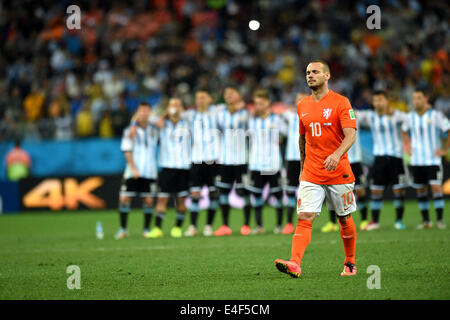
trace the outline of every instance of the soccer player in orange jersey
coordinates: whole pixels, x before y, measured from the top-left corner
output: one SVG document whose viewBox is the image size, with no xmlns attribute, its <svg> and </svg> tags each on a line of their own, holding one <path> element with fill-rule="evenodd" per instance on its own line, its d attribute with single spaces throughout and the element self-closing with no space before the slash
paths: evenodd
<svg viewBox="0 0 450 320">
<path fill-rule="evenodd" d="M 298 102 L 297 109 L 299 120 L 299 144 L 301 156 L 300 188 L 297 203 L 298 221 L 292 243 L 291 256 L 290 260 L 275 259 L 275 264 L 278 270 L 297 278 L 302 274 L 300 266 L 306 247 L 310 244 L 313 220 L 320 214 L 322 205 L 325 199 L 328 210 L 335 212 L 338 217 L 341 228 L 340 232 L 344 247 L 345 256 L 343 276 L 356 274 L 355 259 L 356 229 L 351 214 L 357 210 L 353 191 L 355 179 L 347 156 L 347 152 L 355 140 L 356 132 L 356 119 L 349 100 L 345 97 L 334 92 L 328 88 L 328 81 L 331 77 L 329 67 L 325 61 L 315 60 L 308 64 L 306 71 L 306 79 L 312 93 Z"/>
</svg>

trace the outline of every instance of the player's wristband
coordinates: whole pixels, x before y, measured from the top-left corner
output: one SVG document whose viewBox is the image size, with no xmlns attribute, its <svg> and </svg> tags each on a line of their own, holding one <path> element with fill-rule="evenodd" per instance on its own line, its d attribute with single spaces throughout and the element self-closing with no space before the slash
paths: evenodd
<svg viewBox="0 0 450 320">
<path fill-rule="evenodd" d="M 134 126 L 138 126 L 138 122 L 136 121 L 132 121 L 131 125 Z"/>
</svg>

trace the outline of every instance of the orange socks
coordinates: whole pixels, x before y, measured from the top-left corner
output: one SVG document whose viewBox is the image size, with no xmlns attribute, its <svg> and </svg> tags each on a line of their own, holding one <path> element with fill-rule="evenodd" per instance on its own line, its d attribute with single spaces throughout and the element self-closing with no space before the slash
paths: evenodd
<svg viewBox="0 0 450 320">
<path fill-rule="evenodd" d="M 355 251 L 357 234 L 356 233 L 356 228 L 352 216 L 350 216 L 345 223 L 339 221 L 341 228 L 340 234 L 343 241 L 345 256 L 346 256 L 344 264 L 345 263 L 349 262 L 355 265 Z"/>
<path fill-rule="evenodd" d="M 296 262 L 300 266 L 306 247 L 309 245 L 311 239 L 312 225 L 312 221 L 302 220 L 298 220 L 297 226 L 295 232 L 293 236 L 292 245 L 291 256 L 291 260 Z"/>
<path fill-rule="evenodd" d="M 311 239 L 312 225 L 312 221 L 302 220 L 298 220 L 297 226 L 295 232 L 293 236 L 291 254 L 291 260 L 295 262 L 300 266 L 306 247 L 309 245 Z M 352 217 L 350 216 L 345 223 L 339 221 L 341 228 L 341 237 L 343 241 L 345 256 L 345 263 L 349 262 L 356 265 L 355 258 L 356 239 L 357 237 L 356 228 Z"/>
</svg>

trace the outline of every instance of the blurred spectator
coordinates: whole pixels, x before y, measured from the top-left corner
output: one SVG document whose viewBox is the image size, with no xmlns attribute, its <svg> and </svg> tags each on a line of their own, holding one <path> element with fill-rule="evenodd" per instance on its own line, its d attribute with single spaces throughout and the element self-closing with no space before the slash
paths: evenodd
<svg viewBox="0 0 450 320">
<path fill-rule="evenodd" d="M 150 95 L 161 90 L 161 85 L 160 80 L 157 75 L 154 71 L 149 71 L 144 77 L 142 82 L 141 93 L 144 95 Z"/>
<path fill-rule="evenodd" d="M 94 135 L 95 131 L 94 123 L 94 119 L 90 108 L 90 104 L 89 103 L 85 103 L 77 115 L 76 122 L 77 136 L 81 138 L 89 137 Z"/>
<path fill-rule="evenodd" d="M 52 119 L 48 117 L 44 117 L 40 122 L 35 124 L 37 124 L 37 128 L 39 132 L 39 139 L 49 140 L 50 139 L 54 139 L 55 137 L 55 123 Z"/>
<path fill-rule="evenodd" d="M 119 77 L 117 73 L 113 75 L 112 79 L 108 80 L 105 81 L 103 85 L 103 91 L 107 99 L 108 98 L 110 102 L 111 101 L 116 101 L 120 95 L 124 92 L 125 88 L 125 86 L 123 82 Z"/>
<path fill-rule="evenodd" d="M 0 141 L 10 141 L 15 139 L 20 134 L 17 122 L 14 119 L 11 114 L 6 113 L 4 117 L 0 122 Z"/>
<path fill-rule="evenodd" d="M 50 59 L 50 64 L 53 69 L 57 72 L 63 72 L 68 69 L 72 66 L 72 63 L 69 57 L 69 53 L 68 52 L 65 48 L 55 47 L 54 43 L 52 43 L 53 49 L 52 47 L 52 52 L 53 52 Z"/>
<path fill-rule="evenodd" d="M 0 81 L 0 119 L 3 119 L 5 115 L 7 106 L 8 106 L 9 102 L 9 98 L 5 89 L 5 85 L 4 87 Z"/>
<path fill-rule="evenodd" d="M 102 114 L 102 116 L 99 122 L 99 127 L 98 131 L 101 138 L 112 138 L 114 135 L 113 125 L 112 122 L 111 112 L 108 108 Z"/>
<path fill-rule="evenodd" d="M 38 88 L 36 84 L 32 86 L 31 92 L 25 97 L 23 104 L 24 110 L 25 110 L 26 120 L 32 122 L 37 120 L 42 114 L 44 104 L 45 96 Z"/>
<path fill-rule="evenodd" d="M 70 108 L 69 103 L 69 102 L 65 93 L 64 91 L 62 94 L 61 94 L 51 102 L 48 108 L 49 117 L 54 118 L 58 116 L 62 113 L 66 114 L 67 113 L 68 113 Z"/>
<path fill-rule="evenodd" d="M 15 86 L 14 86 L 11 91 L 11 96 L 9 97 L 9 101 L 6 102 L 6 109 L 5 113 L 11 116 L 11 117 L 14 121 L 18 121 L 22 120 L 23 116 L 22 109 L 22 99 L 20 95 L 20 91 L 19 87 Z M 7 98 L 7 95 L 3 96 Z"/>
<path fill-rule="evenodd" d="M 37 141 L 41 140 L 41 134 L 40 136 L 39 126 L 38 122 L 24 122 L 17 124 L 18 132 L 22 133 L 19 135 L 25 140 L 30 140 Z"/>
<path fill-rule="evenodd" d="M 126 107 L 124 99 L 120 99 L 119 104 L 119 109 L 117 110 L 112 112 L 112 123 L 115 137 L 121 137 L 125 128 L 129 125 L 130 121 L 130 115 Z"/>
<path fill-rule="evenodd" d="M 93 100 L 99 98 L 102 94 L 102 85 L 99 83 L 92 81 L 92 79 L 87 75 L 86 74 L 84 81 L 83 87 L 84 94 L 88 100 Z"/>
<path fill-rule="evenodd" d="M 120 94 L 121 96 L 125 89 L 125 86 L 123 82 L 119 77 L 120 76 L 116 73 L 115 73 L 112 78 L 113 79 L 108 80 L 103 83 L 103 91 L 105 95 L 109 102 L 109 105 L 110 109 L 115 110 L 117 109 L 119 105 L 119 101 L 118 101 Z"/>
<path fill-rule="evenodd" d="M 99 96 L 95 98 L 90 101 L 90 110 L 92 114 L 94 123 L 98 123 L 104 110 L 108 107 L 108 101 L 102 91 L 100 95 L 101 96 Z"/>
<path fill-rule="evenodd" d="M 441 94 L 435 101 L 434 103 L 434 107 L 442 112 L 443 112 L 446 117 L 450 119 L 450 90 L 449 83 L 448 85 L 443 87 Z"/>
<path fill-rule="evenodd" d="M 31 159 L 29 155 L 21 146 L 20 140 L 15 140 L 15 146 L 12 150 L 8 152 L 6 156 L 6 160 L 7 176 L 10 181 L 17 181 L 23 178 L 27 178 L 29 174 L 29 170 L 31 166 Z"/>
<path fill-rule="evenodd" d="M 108 62 L 106 60 L 102 60 L 99 64 L 99 70 L 97 71 L 93 74 L 93 81 L 102 85 L 106 82 L 111 81 L 112 77 L 112 71 L 110 70 Z"/>
<path fill-rule="evenodd" d="M 294 60 L 291 56 L 286 56 L 284 59 L 284 64 L 278 74 L 278 77 L 281 83 L 286 86 L 290 86 L 294 83 L 296 75 L 295 73 L 294 66 Z"/>
<path fill-rule="evenodd" d="M 126 69 L 124 73 L 125 73 L 124 78 L 125 94 L 127 95 L 136 94 L 138 90 L 138 83 L 136 74 L 131 71 L 130 69 Z"/>
<path fill-rule="evenodd" d="M 73 125 L 72 118 L 69 112 L 63 108 L 59 108 L 59 109 L 54 111 L 51 115 L 53 121 L 54 129 L 55 127 L 54 138 L 57 140 L 71 140 L 73 137 Z"/>
<path fill-rule="evenodd" d="M 79 79 L 76 75 L 72 73 L 68 73 L 65 78 L 65 89 L 69 98 L 72 99 L 76 99 L 80 97 L 81 93 L 81 86 L 79 80 Z"/>
<path fill-rule="evenodd" d="M 405 112 L 409 111 L 406 102 L 400 99 L 398 91 L 391 91 L 391 95 L 389 98 L 389 104 L 395 109 Z"/>
<path fill-rule="evenodd" d="M 150 57 L 147 53 L 146 49 L 144 45 L 141 45 L 138 51 L 137 51 L 133 57 L 134 68 L 137 74 L 139 75 L 143 75 L 147 73 L 150 69 Z"/>
<path fill-rule="evenodd" d="M 134 92 L 125 98 L 125 102 L 128 112 L 133 113 L 134 113 L 137 108 L 138 105 L 140 100 L 138 98 L 136 93 Z"/>
</svg>

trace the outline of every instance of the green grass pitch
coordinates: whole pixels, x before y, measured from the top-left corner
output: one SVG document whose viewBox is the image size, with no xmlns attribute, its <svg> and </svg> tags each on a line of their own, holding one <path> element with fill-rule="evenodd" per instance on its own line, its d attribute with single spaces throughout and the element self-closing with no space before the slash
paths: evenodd
<svg viewBox="0 0 450 320">
<path fill-rule="evenodd" d="M 82 211 L 70 213 L 32 213 L 0 216 L 0 299 L 346 299 L 450 299 L 450 229 L 414 230 L 421 219 L 416 202 L 407 202 L 404 220 L 408 230 L 398 231 L 393 228 L 394 210 L 391 202 L 386 202 L 381 214 L 382 230 L 369 232 L 358 231 L 357 258 L 358 274 L 354 277 L 340 277 L 344 258 L 342 242 L 338 232 L 325 234 L 320 232 L 320 227 L 329 220 L 325 212 L 314 222 L 311 243 L 307 249 L 302 264 L 303 273 L 300 279 L 294 279 L 277 271 L 272 262 L 277 258 L 289 258 L 292 235 L 273 235 L 275 210 L 265 206 L 264 219 L 267 233 L 263 235 L 245 237 L 238 235 L 243 216 L 240 210 L 231 211 L 231 226 L 235 235 L 228 237 L 204 237 L 173 239 L 168 236 L 175 219 L 173 210 L 169 212 L 164 222 L 165 237 L 160 239 L 143 239 L 141 235 L 143 216 L 139 210 L 132 211 L 129 218 L 129 238 L 118 241 L 112 238 L 118 227 L 118 214 L 114 211 Z M 68 290 L 66 268 L 70 265 L 79 265 L 81 272 L 81 290 Z M 372 275 L 366 272 L 369 265 L 377 265 L 381 272 L 381 289 L 367 289 L 367 279 Z M 95 225 L 98 220 L 102 221 L 105 233 L 103 241 L 95 238 Z M 199 215 L 200 228 L 204 225 L 205 215 L 204 211 Z M 221 218 L 219 213 L 215 220 L 215 227 L 219 226 Z M 360 216 L 358 211 L 354 216 L 358 227 Z M 435 225 L 435 213 L 432 209 L 430 215 Z M 182 226 L 187 227 L 189 219 Z"/>
</svg>

